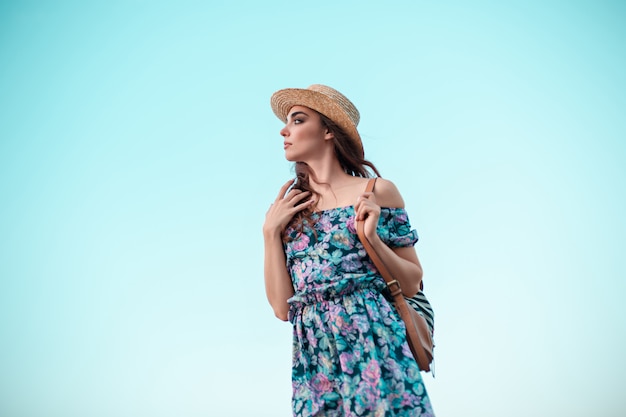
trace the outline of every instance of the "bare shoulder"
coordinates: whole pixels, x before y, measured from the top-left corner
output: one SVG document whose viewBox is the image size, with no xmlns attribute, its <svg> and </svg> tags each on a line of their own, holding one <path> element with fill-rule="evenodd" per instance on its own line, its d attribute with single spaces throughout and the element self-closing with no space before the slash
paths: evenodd
<svg viewBox="0 0 626 417">
<path fill-rule="evenodd" d="M 378 205 L 382 207 L 404 208 L 404 201 L 399 191 L 393 182 L 382 178 L 377 178 L 375 187 L 374 191 Z"/>
</svg>

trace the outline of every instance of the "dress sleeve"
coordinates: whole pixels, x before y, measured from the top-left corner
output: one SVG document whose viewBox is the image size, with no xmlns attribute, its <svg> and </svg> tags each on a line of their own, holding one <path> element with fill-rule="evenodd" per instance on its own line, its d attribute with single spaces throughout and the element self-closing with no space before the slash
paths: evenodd
<svg viewBox="0 0 626 417">
<path fill-rule="evenodd" d="M 411 228 L 407 213 L 404 208 L 382 208 L 377 231 L 383 242 L 392 248 L 399 247 L 409 247 L 414 245 L 418 240 L 418 235 L 416 230 Z"/>
</svg>

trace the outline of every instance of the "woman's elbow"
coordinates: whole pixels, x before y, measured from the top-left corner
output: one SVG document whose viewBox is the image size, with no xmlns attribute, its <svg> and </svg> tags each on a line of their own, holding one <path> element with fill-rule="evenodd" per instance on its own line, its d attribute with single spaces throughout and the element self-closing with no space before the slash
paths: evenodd
<svg viewBox="0 0 626 417">
<path fill-rule="evenodd" d="M 275 312 L 275 316 L 280 320 L 284 322 L 287 322 L 288 320 L 288 315 L 286 314 Z"/>
<path fill-rule="evenodd" d="M 406 289 L 402 289 L 402 294 L 406 297 L 411 298 L 415 296 L 418 293 L 419 289 L 418 287 L 412 286 L 410 288 Z"/>
<path fill-rule="evenodd" d="M 421 266 L 417 266 L 417 269 L 414 274 L 409 286 L 405 289 L 403 289 L 403 294 L 408 297 L 411 298 L 417 294 L 421 289 L 423 272 Z"/>
<path fill-rule="evenodd" d="M 421 266 L 422 265 L 418 265 L 418 269 L 416 287 L 416 292 L 417 292 L 421 291 L 423 284 L 423 270 Z"/>
<path fill-rule="evenodd" d="M 283 307 L 273 307 L 273 309 L 275 317 L 284 322 L 288 321 L 288 317 L 289 309 L 287 305 L 287 308 Z"/>
</svg>

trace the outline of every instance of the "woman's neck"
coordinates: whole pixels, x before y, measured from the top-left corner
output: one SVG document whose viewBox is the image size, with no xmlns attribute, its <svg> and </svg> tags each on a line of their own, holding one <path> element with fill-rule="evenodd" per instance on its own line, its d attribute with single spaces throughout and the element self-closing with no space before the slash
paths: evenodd
<svg viewBox="0 0 626 417">
<path fill-rule="evenodd" d="M 349 175 L 345 173 L 343 169 L 336 158 L 334 158 L 330 161 L 320 161 L 316 163 L 317 161 L 307 162 L 313 173 L 310 180 L 313 187 L 319 190 L 320 187 L 329 187 L 333 188 L 340 183 L 344 182 Z"/>
</svg>

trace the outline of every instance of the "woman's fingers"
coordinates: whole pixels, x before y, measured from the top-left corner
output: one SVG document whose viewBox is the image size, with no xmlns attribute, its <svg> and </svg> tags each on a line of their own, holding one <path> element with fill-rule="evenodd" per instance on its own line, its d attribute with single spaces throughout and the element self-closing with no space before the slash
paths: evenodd
<svg viewBox="0 0 626 417">
<path fill-rule="evenodd" d="M 364 229 L 365 233 L 368 238 L 373 238 L 376 234 L 376 230 L 380 215 L 380 207 L 374 203 L 366 199 L 362 199 L 358 205 L 358 209 L 355 213 L 357 221 L 361 221 L 364 222 Z"/>
<path fill-rule="evenodd" d="M 276 202 L 283 200 L 288 201 L 292 201 L 294 197 L 299 196 L 304 192 L 301 190 L 293 188 L 289 189 L 294 183 L 296 179 L 291 179 L 284 184 L 281 188 L 275 201 Z M 305 193 L 310 194 L 309 191 Z M 303 196 L 298 199 L 304 198 Z"/>
<path fill-rule="evenodd" d="M 375 204 L 376 203 L 376 199 L 374 193 L 370 192 L 366 192 L 359 195 L 359 197 L 357 199 L 357 203 L 361 201 L 370 201 L 374 203 Z"/>
<path fill-rule="evenodd" d="M 296 204 L 307 197 L 308 196 L 310 196 L 311 192 L 307 191 L 303 192 L 299 190 L 297 190 L 298 192 L 293 195 L 289 196 L 289 194 L 285 199 L 289 198 L 289 202 L 292 203 Z M 291 194 L 291 193 L 292 192 L 288 193 Z"/>
<path fill-rule="evenodd" d="M 364 219 L 370 215 L 368 214 L 375 214 L 380 211 L 380 207 L 376 203 L 374 194 L 370 192 L 361 194 L 357 199 L 355 207 L 356 220 L 359 221 L 366 220 Z"/>
<path fill-rule="evenodd" d="M 295 179 L 291 179 L 285 183 L 281 188 L 275 201 L 281 200 L 285 195 L 290 186 L 295 182 Z"/>
<path fill-rule="evenodd" d="M 291 188 L 296 180 L 289 180 L 282 186 L 276 199 L 270 206 L 266 213 L 266 219 L 263 230 L 272 231 L 278 230 L 283 231 L 291 219 L 293 218 L 294 214 L 305 209 L 315 202 L 313 199 L 304 202 L 306 198 L 311 196 L 311 192 Z"/>
<path fill-rule="evenodd" d="M 276 199 L 270 207 L 270 210 L 284 212 L 285 214 L 297 212 L 305 208 L 314 201 L 308 201 L 302 204 L 298 204 L 311 195 L 311 192 L 297 189 L 289 189 L 293 184 L 295 180 L 289 180 L 282 186 Z"/>
</svg>

